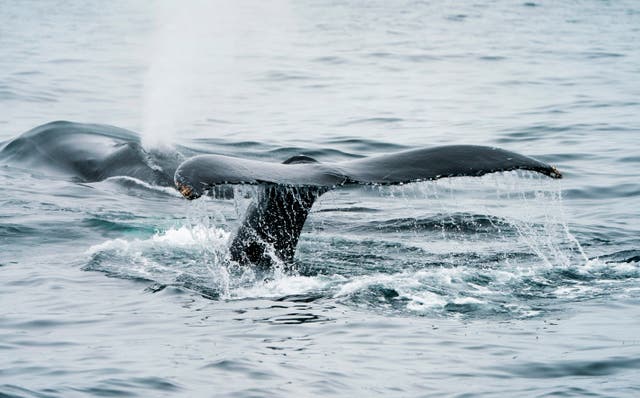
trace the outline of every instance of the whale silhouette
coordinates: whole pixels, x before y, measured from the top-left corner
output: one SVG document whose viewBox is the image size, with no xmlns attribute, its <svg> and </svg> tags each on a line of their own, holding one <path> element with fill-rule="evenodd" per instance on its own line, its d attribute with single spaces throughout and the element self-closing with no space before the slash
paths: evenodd
<svg viewBox="0 0 640 398">
<path fill-rule="evenodd" d="M 99 181 L 116 176 L 130 176 L 152 184 L 165 186 L 174 185 L 185 198 L 192 200 L 206 194 L 229 197 L 233 190 L 225 189 L 234 184 L 249 184 L 259 186 L 256 196 L 248 208 L 243 221 L 232 239 L 229 251 L 231 259 L 239 263 L 264 268 L 272 267 L 276 263 L 292 263 L 298 239 L 310 210 L 317 198 L 330 190 L 349 185 L 392 185 L 462 176 L 481 176 L 489 173 L 516 170 L 527 170 L 540 173 L 553 178 L 562 178 L 560 172 L 552 166 L 527 156 L 494 147 L 467 145 L 456 145 L 422 148 L 335 163 L 321 163 L 310 157 L 302 155 L 294 156 L 281 163 L 267 162 L 220 155 L 199 155 L 185 160 L 180 153 L 170 154 L 145 150 L 134 132 L 112 126 L 58 121 L 39 126 L 4 144 L 0 152 L 0 163 L 43 169 L 47 172 L 66 175 L 77 181 L 88 182 Z"/>
<path fill-rule="evenodd" d="M 0 151 L 0 162 L 26 168 L 44 170 L 47 174 L 69 176 L 80 182 L 93 182 L 116 176 L 127 176 L 136 178 L 149 183 L 164 186 L 173 186 L 173 172 L 184 159 L 178 154 L 168 154 L 147 151 L 141 145 L 139 136 L 134 132 L 113 126 L 96 124 L 84 124 L 65 121 L 55 121 L 37 127 L 6 143 Z"/>
</svg>

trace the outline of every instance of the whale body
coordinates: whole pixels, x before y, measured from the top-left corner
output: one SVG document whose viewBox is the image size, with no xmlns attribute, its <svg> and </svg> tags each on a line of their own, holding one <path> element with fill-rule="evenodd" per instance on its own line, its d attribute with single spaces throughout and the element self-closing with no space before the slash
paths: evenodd
<svg viewBox="0 0 640 398">
<path fill-rule="evenodd" d="M 112 126 L 96 124 L 85 124 L 62 121 L 56 121 L 39 126 L 6 143 L 0 151 L 0 162 L 25 168 L 45 170 L 48 174 L 65 175 L 81 182 L 94 182 L 117 176 L 127 176 L 136 178 L 149 183 L 165 186 L 172 186 L 174 171 L 182 159 L 157 153 L 153 154 L 142 148 L 138 134 L 128 130 Z"/>
<path fill-rule="evenodd" d="M 205 194 L 230 198 L 234 192 L 229 185 L 240 184 L 258 185 L 257 195 L 249 206 L 242 222 L 231 242 L 229 252 L 231 260 L 247 265 L 268 268 L 276 263 L 292 263 L 299 237 L 310 210 L 316 199 L 329 190 L 356 184 L 392 185 L 462 176 L 481 176 L 489 173 L 516 170 L 527 170 L 540 173 L 553 178 L 561 178 L 560 172 L 550 165 L 527 156 L 494 147 L 467 145 L 456 145 L 422 148 L 334 163 L 321 163 L 308 156 L 298 155 L 279 163 L 255 160 L 219 155 L 200 155 L 184 160 L 181 154 L 148 151 L 141 146 L 139 136 L 133 132 L 108 125 L 86 124 L 58 121 L 39 126 L 4 144 L 0 150 L 0 163 L 32 169 L 41 169 L 48 173 L 68 176 L 79 182 L 94 182 L 117 176 L 133 177 L 149 183 L 164 186 L 174 185 L 186 199 L 195 199 Z"/>
</svg>

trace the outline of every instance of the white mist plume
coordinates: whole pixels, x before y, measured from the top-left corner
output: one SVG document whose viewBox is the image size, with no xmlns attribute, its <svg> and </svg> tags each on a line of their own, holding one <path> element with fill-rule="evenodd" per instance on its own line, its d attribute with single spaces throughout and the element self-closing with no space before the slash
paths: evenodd
<svg viewBox="0 0 640 398">
<path fill-rule="evenodd" d="M 152 37 L 149 65 L 145 79 L 143 119 L 142 123 L 143 143 L 146 147 L 161 147 L 171 144 L 179 134 L 208 118 L 220 118 L 221 113 L 238 113 L 230 99 L 256 91 L 252 88 L 246 89 L 246 83 L 265 67 L 260 58 L 275 51 L 282 51 L 282 38 L 287 35 L 281 21 L 290 21 L 287 2 L 274 3 L 194 0 L 183 2 L 164 0 L 156 3 L 155 31 Z"/>
<path fill-rule="evenodd" d="M 219 61 L 225 57 L 212 57 L 211 48 L 218 48 L 218 52 L 228 54 L 232 52 L 227 48 L 218 47 L 231 44 L 229 40 L 220 40 L 226 27 L 223 23 L 235 14 L 231 11 L 222 9 L 225 4 L 232 8 L 232 3 L 221 3 L 195 0 L 186 2 L 176 2 L 165 0 L 156 5 L 156 27 L 148 69 L 145 81 L 145 94 L 143 116 L 143 145 L 150 147 L 156 147 L 170 144 L 178 133 L 191 123 L 193 119 L 205 111 L 202 96 L 202 81 L 207 78 L 207 70 L 212 70 L 214 60 Z"/>
</svg>

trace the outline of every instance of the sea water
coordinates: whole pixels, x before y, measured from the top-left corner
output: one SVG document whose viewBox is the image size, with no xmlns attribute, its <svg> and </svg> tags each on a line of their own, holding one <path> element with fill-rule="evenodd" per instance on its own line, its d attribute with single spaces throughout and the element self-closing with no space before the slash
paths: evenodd
<svg viewBox="0 0 640 398">
<path fill-rule="evenodd" d="M 216 2 L 0 2 L 0 140 L 5 142 L 37 125 L 54 120 L 111 124 L 140 132 L 148 149 L 216 153 L 277 162 L 302 153 L 328 163 L 416 147 L 451 144 L 493 145 L 535 157 L 559 167 L 565 178 L 556 182 L 524 171 L 390 187 L 355 187 L 327 192 L 314 206 L 301 237 L 293 266 L 279 266 L 266 275 L 228 261 L 227 245 L 254 193 L 251 188 L 237 188 L 233 199 L 203 198 L 189 204 L 173 190 L 118 176 L 98 183 L 79 183 L 36 170 L 0 165 L 0 397 L 138 396 L 637 396 L 640 392 L 640 101 L 640 6 L 634 1 L 582 1 L 566 2 L 338 1 Z"/>
</svg>

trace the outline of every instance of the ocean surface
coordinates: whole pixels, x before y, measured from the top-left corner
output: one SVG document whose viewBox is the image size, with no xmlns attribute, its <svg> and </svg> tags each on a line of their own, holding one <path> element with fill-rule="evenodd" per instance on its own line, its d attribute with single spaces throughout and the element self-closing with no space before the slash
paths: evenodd
<svg viewBox="0 0 640 398">
<path fill-rule="evenodd" d="M 293 267 L 277 267 L 266 275 L 227 262 L 227 245 L 254 191 L 237 186 L 235 199 L 184 200 L 175 190 L 120 176 L 88 184 L 41 167 L 26 167 L 7 161 L 0 168 L 0 397 L 130 397 L 451 396 L 640 397 L 640 4 L 636 1 L 278 1 L 274 2 L 18 1 L 0 0 L 0 148 L 33 127 L 56 120 L 114 125 L 140 133 L 145 149 L 176 154 L 214 153 L 278 162 L 301 153 L 327 163 L 418 147 L 452 144 L 490 145 L 529 155 L 556 166 L 565 177 L 558 181 L 523 171 L 385 187 L 351 187 L 328 192 L 315 204 L 302 234 Z"/>
</svg>

